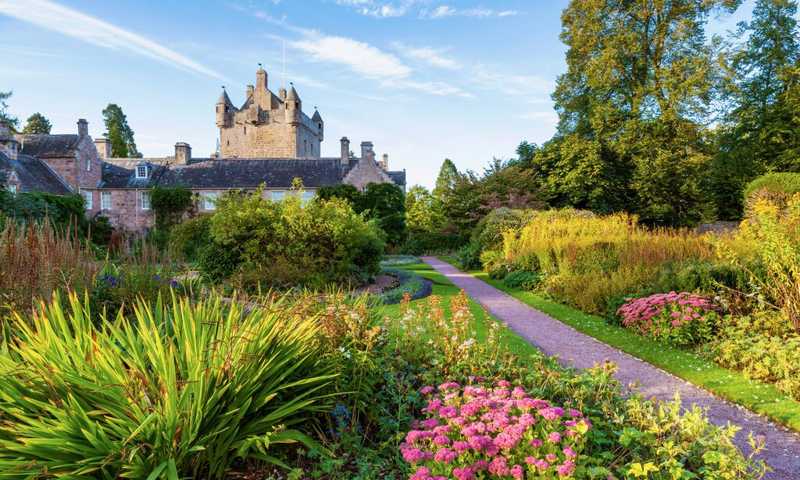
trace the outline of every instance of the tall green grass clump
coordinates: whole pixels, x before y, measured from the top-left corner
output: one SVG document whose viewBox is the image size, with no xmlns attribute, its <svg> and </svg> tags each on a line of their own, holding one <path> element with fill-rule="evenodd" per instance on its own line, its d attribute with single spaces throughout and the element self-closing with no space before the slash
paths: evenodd
<svg viewBox="0 0 800 480">
<path fill-rule="evenodd" d="M 129 318 L 121 314 L 98 325 L 92 322 L 88 304 L 72 294 L 66 304 L 57 297 L 49 304 L 42 304 L 31 319 L 15 314 L 16 336 L 0 354 L 0 469 L 7 479 L 51 478 L 156 479 L 198 478 L 221 479 L 236 463 L 252 459 L 280 464 L 276 446 L 294 443 L 309 444 L 313 441 L 295 429 L 316 412 L 330 409 L 328 385 L 334 380 L 333 369 L 316 337 L 319 333 L 317 317 L 294 315 L 292 301 L 284 297 L 261 309 L 213 296 L 196 303 L 176 297 L 150 304 L 139 301 Z"/>
</svg>

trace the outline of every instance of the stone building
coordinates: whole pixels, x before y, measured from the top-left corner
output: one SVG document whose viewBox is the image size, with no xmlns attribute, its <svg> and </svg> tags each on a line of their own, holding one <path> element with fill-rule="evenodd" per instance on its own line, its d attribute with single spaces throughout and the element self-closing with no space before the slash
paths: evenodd
<svg viewBox="0 0 800 480">
<path fill-rule="evenodd" d="M 318 111 L 310 119 L 302 110 L 302 104 L 294 86 L 287 92 L 282 88 L 277 95 L 268 90 L 266 71 L 258 68 L 255 87 L 249 85 L 245 101 L 241 108 L 235 108 L 224 90 L 216 106 L 217 125 L 220 129 L 220 150 L 209 157 L 193 157 L 191 146 L 183 142 L 176 143 L 173 156 L 154 158 L 112 158 L 110 142 L 104 138 L 91 140 L 86 120 L 79 120 L 77 135 L 13 135 L 6 129 L 0 131 L 0 172 L 5 172 L 8 187 L 13 191 L 48 191 L 59 194 L 79 193 L 84 197 L 88 216 L 106 215 L 115 227 L 131 231 L 141 231 L 154 226 L 154 216 L 150 203 L 150 190 L 157 186 L 181 186 L 192 190 L 196 197 L 196 211 L 214 211 L 216 198 L 230 190 L 254 190 L 262 186 L 266 197 L 276 200 L 297 192 L 291 189 L 294 179 L 300 179 L 304 186 L 303 199 L 310 200 L 318 188 L 346 183 L 362 189 L 371 183 L 393 183 L 405 190 L 406 171 L 390 171 L 387 153 L 377 162 L 372 142 L 361 142 L 359 157 L 352 153 L 349 140 L 345 137 L 340 140 L 340 155 L 336 157 L 321 157 L 324 124 Z"/>
</svg>

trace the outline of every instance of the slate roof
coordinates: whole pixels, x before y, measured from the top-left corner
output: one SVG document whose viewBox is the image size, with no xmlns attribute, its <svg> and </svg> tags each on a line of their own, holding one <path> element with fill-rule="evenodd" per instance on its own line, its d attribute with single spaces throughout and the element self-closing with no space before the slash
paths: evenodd
<svg viewBox="0 0 800 480">
<path fill-rule="evenodd" d="M 20 183 L 22 192 L 29 192 L 33 191 L 44 192 L 60 195 L 69 195 L 71 192 L 68 188 L 52 170 L 39 159 L 25 155 L 18 155 L 17 159 L 13 160 L 0 151 L 0 170 L 8 174 L 12 171 L 16 173 Z"/>
<path fill-rule="evenodd" d="M 42 134 L 27 134 L 19 136 L 19 141 L 21 144 L 21 152 L 26 155 L 40 158 L 73 156 L 78 147 L 80 140 L 79 134 L 60 134 L 56 135 Z"/>
<path fill-rule="evenodd" d="M 405 170 L 401 171 L 388 171 L 386 172 L 393 182 L 399 186 L 402 186 L 406 185 L 406 174 Z"/>
<path fill-rule="evenodd" d="M 263 184 L 268 188 L 289 188 L 294 178 L 301 178 L 305 187 L 316 188 L 340 184 L 350 167 L 342 165 L 338 157 L 332 158 L 306 159 L 268 158 L 258 159 L 192 159 L 192 163 L 185 165 L 166 165 L 163 160 L 150 162 L 146 159 L 126 160 L 113 160 L 104 163 L 101 188 L 149 188 L 156 185 L 165 186 L 183 186 L 194 189 L 221 189 L 240 188 L 247 189 L 256 188 Z M 143 162 L 150 166 L 151 172 L 149 179 L 137 179 L 135 175 L 135 167 Z M 405 185 L 405 172 L 388 172 L 390 178 L 400 185 Z"/>
</svg>

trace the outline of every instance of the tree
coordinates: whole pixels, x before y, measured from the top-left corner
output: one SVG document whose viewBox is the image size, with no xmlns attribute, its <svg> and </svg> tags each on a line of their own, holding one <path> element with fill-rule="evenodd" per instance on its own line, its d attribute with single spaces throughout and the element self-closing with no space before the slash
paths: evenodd
<svg viewBox="0 0 800 480">
<path fill-rule="evenodd" d="M 23 134 L 50 134 L 52 126 L 49 120 L 45 116 L 38 112 L 36 112 L 27 119 L 26 124 L 22 131 Z"/>
<path fill-rule="evenodd" d="M 4 92 L 0 91 L 0 124 L 4 124 L 13 130 L 18 126 L 18 119 L 10 114 L 8 111 L 8 105 L 5 100 L 9 99 L 13 93 L 12 91 Z"/>
<path fill-rule="evenodd" d="M 792 109 L 790 91 L 796 80 L 793 70 L 800 58 L 800 33 L 796 19 L 797 2 L 793 0 L 757 0 L 751 22 L 741 22 L 735 36 L 746 40 L 727 48 L 722 58 L 727 72 L 721 89 L 723 104 L 729 109 L 719 133 L 718 152 L 715 158 L 713 173 L 713 189 L 719 214 L 724 218 L 740 218 L 742 206 L 742 190 L 745 184 L 757 176 L 772 170 L 787 170 L 798 171 L 800 164 L 795 153 L 800 146 L 796 126 L 796 110 Z"/>
<path fill-rule="evenodd" d="M 668 164 L 672 172 L 692 172 L 709 162 L 704 123 L 708 117 L 711 90 L 716 73 L 704 32 L 706 19 L 715 9 L 735 9 L 739 0 L 676 0 L 661 2 L 631 2 L 620 0 L 573 0 L 562 14 L 562 39 L 567 46 L 567 72 L 559 77 L 553 97 L 559 121 L 556 139 L 535 156 L 534 169 L 547 175 L 549 194 L 566 203 L 603 212 L 624 209 L 639 213 L 643 221 L 653 224 L 681 225 L 696 222 L 705 208 L 703 195 L 698 195 L 697 179 L 689 175 L 666 175 L 655 171 L 653 164 Z M 678 206 L 673 206 L 675 195 L 686 195 Z"/>
<path fill-rule="evenodd" d="M 126 116 L 118 105 L 114 104 L 109 104 L 102 112 L 106 129 L 106 136 L 109 140 L 111 144 L 111 153 L 113 157 L 123 158 L 138 157 L 142 156 L 138 151 L 134 139 L 134 133 L 128 124 Z"/>
<path fill-rule="evenodd" d="M 433 233 L 438 232 L 445 226 L 445 220 L 441 210 L 441 206 L 429 190 L 423 186 L 415 185 L 408 190 L 405 201 L 406 224 L 409 231 Z"/>
<path fill-rule="evenodd" d="M 395 184 L 385 183 L 369 183 L 362 194 L 361 207 L 367 218 L 375 219 L 379 227 L 386 233 L 388 245 L 400 245 L 404 240 L 406 236 L 405 209 L 405 198 L 402 189 Z"/>
<path fill-rule="evenodd" d="M 461 176 L 454 163 L 449 159 L 445 159 L 442 164 L 437 178 L 433 192 L 434 197 L 443 202 L 447 196 L 453 189 Z"/>
</svg>

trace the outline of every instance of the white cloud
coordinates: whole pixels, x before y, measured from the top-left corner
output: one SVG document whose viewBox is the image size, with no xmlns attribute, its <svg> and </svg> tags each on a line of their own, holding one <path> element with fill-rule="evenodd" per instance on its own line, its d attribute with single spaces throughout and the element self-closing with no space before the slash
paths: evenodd
<svg viewBox="0 0 800 480">
<path fill-rule="evenodd" d="M 505 73 L 483 65 L 478 65 L 472 75 L 472 80 L 479 86 L 485 89 L 494 90 L 498 91 L 507 95 L 518 96 L 524 96 L 540 98 L 551 93 L 555 87 L 554 81 L 535 75 L 528 75 Z"/>
<path fill-rule="evenodd" d="M 9 16 L 86 42 L 97 46 L 114 50 L 122 50 L 153 59 L 178 68 L 215 78 L 225 80 L 223 75 L 198 63 L 191 59 L 147 38 L 91 16 L 47 0 L 0 0 L 0 14 Z"/>
<path fill-rule="evenodd" d="M 455 60 L 446 56 L 447 49 L 437 49 L 430 47 L 413 47 L 400 42 L 396 42 L 391 45 L 405 57 L 424 62 L 434 67 L 451 70 L 458 70 L 462 66 Z"/>
<path fill-rule="evenodd" d="M 475 98 L 472 94 L 459 87 L 444 82 L 436 81 L 418 81 L 407 79 L 401 80 L 387 80 L 381 83 L 383 86 L 391 88 L 398 88 L 412 90 L 435 96 L 455 96 L 463 98 Z"/>
<path fill-rule="evenodd" d="M 411 74 L 411 69 L 394 55 L 385 52 L 364 42 L 344 37 L 323 35 L 315 32 L 298 40 L 290 41 L 287 45 L 310 55 L 313 60 L 339 64 L 347 67 L 356 73 L 368 78 L 405 78 Z"/>
<path fill-rule="evenodd" d="M 473 8 L 461 9 L 453 7 L 449 5 L 441 5 L 431 10 L 423 9 L 420 13 L 421 18 L 440 19 L 459 16 L 463 17 L 482 18 L 501 18 L 519 15 L 517 10 L 499 10 L 484 8 Z"/>
</svg>

